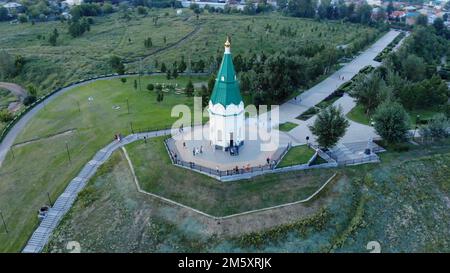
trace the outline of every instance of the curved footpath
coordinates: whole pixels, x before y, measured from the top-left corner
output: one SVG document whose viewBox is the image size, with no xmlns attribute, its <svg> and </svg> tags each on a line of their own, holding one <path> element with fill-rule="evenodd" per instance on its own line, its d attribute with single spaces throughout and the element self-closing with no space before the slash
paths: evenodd
<svg viewBox="0 0 450 273">
<path fill-rule="evenodd" d="M 164 130 L 145 133 L 141 136 L 139 134 L 131 135 L 123 139 L 122 142 L 113 142 L 98 152 L 93 159 L 86 164 L 77 177 L 70 182 L 65 191 L 57 200 L 48 214 L 33 234 L 23 252 L 40 252 L 48 240 L 51 233 L 63 216 L 70 208 L 74 201 L 79 191 L 83 188 L 85 184 L 95 173 L 98 167 L 107 160 L 113 151 L 144 136 L 153 137 L 160 135 L 170 134 L 170 130 Z M 339 84 L 338 75 L 345 74 L 345 79 L 348 80 L 366 65 L 375 65 L 373 58 L 387 46 L 400 32 L 391 30 L 382 37 L 370 47 L 352 61 L 320 83 L 302 94 L 301 99 L 302 103 L 300 105 L 289 101 L 280 106 L 280 111 L 281 121 L 291 120 L 312 106 L 316 104 L 339 87 L 344 81 Z M 7 153 L 12 146 L 17 136 L 27 124 L 45 105 L 61 95 L 76 87 L 83 85 L 88 84 L 97 80 L 131 76 L 129 75 L 111 75 L 76 83 L 62 89 L 46 98 L 21 117 L 19 121 L 12 127 L 0 144 L 0 167 Z"/>
<path fill-rule="evenodd" d="M 109 144 L 95 154 L 92 160 L 87 163 L 79 173 L 68 185 L 49 210 L 45 218 L 40 223 L 38 227 L 31 236 L 22 252 L 27 253 L 40 253 L 48 241 L 53 231 L 57 226 L 65 214 L 71 207 L 77 197 L 78 193 L 83 189 L 86 184 L 96 172 L 99 166 L 103 164 L 111 155 L 116 150 L 128 144 L 136 141 L 144 137 L 151 138 L 171 134 L 171 129 L 145 133 L 133 134 L 123 138 L 120 142 L 114 141 Z"/>
</svg>

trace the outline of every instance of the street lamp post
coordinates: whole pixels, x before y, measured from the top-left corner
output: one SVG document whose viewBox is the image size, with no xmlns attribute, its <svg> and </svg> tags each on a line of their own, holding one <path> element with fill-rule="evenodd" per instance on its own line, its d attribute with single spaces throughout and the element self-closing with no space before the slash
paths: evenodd
<svg viewBox="0 0 450 273">
<path fill-rule="evenodd" d="M 68 143 L 66 140 L 65 145 L 66 143 L 66 149 L 68 157 L 69 163 L 71 163 L 70 151 L 69 150 Z"/>
</svg>

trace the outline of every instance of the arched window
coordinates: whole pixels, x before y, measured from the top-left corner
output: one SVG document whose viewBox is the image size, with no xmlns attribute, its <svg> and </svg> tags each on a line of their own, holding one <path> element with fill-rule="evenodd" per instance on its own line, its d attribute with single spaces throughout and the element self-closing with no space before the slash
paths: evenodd
<svg viewBox="0 0 450 273">
<path fill-rule="evenodd" d="M 225 77 L 223 75 L 221 78 L 222 81 L 225 81 Z"/>
</svg>

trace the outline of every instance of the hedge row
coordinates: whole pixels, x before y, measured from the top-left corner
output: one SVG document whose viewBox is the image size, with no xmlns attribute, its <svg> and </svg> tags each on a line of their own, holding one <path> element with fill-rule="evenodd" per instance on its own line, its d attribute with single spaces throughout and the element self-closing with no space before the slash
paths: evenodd
<svg viewBox="0 0 450 273">
<path fill-rule="evenodd" d="M 375 61 L 380 62 L 385 58 L 388 56 L 388 55 L 400 41 L 404 38 L 406 34 L 403 32 L 401 32 L 394 40 L 389 43 L 387 47 L 382 50 L 374 59 Z"/>
</svg>

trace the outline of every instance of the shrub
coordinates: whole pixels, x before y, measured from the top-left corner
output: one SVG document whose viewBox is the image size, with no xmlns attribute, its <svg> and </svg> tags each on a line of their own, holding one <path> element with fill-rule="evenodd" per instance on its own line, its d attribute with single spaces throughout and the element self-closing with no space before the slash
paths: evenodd
<svg viewBox="0 0 450 273">
<path fill-rule="evenodd" d="M 10 122 L 13 118 L 13 114 L 9 111 L 7 109 L 3 109 L 5 110 L 0 111 L 0 121 L 6 123 Z"/>
<path fill-rule="evenodd" d="M 434 116 L 433 117 L 428 123 L 427 125 L 422 127 L 420 131 L 421 136 L 425 137 L 440 138 L 444 138 L 449 137 L 450 133 L 449 130 L 450 124 L 450 120 L 443 113 L 439 113 Z"/>
<path fill-rule="evenodd" d="M 32 95 L 29 96 L 28 96 L 24 99 L 23 103 L 25 106 L 29 106 L 30 105 L 36 101 L 36 97 Z"/>
<path fill-rule="evenodd" d="M 389 143 L 398 143 L 405 140 L 406 138 L 409 127 L 409 117 L 405 110 L 399 103 L 395 102 L 390 102 L 388 101 L 378 106 L 373 117 L 375 124 L 374 126 L 377 133 L 385 140 Z"/>
</svg>

